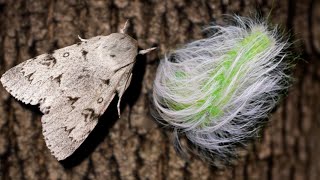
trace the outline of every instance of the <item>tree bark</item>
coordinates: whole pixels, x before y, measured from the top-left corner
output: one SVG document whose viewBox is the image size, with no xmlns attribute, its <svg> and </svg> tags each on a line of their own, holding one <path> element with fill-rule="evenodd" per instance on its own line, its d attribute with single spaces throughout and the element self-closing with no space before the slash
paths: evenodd
<svg viewBox="0 0 320 180">
<path fill-rule="evenodd" d="M 25 105 L 17 101 L 0 86 L 0 179 L 240 179 L 307 179 L 314 180 L 320 178 L 320 112 L 320 60 L 320 0 L 285 0 L 281 1 L 265 0 L 209 0 L 205 1 L 167 0 L 158 1 L 154 0 L 123 0 L 95 1 L 73 0 L 69 1 L 41 0 L 28 1 L 24 0 L 0 0 L 0 73 L 2 74 L 13 66 L 37 55 L 78 42 L 77 35 L 86 38 L 118 32 L 126 20 L 130 18 L 129 34 L 138 40 L 141 49 L 157 46 L 159 51 L 143 56 L 139 56 L 134 69 L 133 80 L 123 99 L 121 119 L 117 119 L 116 104 L 112 104 L 105 114 L 101 117 L 97 126 L 82 146 L 67 160 L 59 162 L 51 155 L 43 140 L 40 120 L 41 116 L 38 107 Z M 223 15 L 236 13 L 245 16 L 253 15 L 257 11 L 263 16 L 270 14 L 270 22 L 288 30 L 293 43 L 291 50 L 300 56 L 294 72 L 295 81 L 287 96 L 273 113 L 260 138 L 249 144 L 246 150 L 242 150 L 236 164 L 224 169 L 216 169 L 192 154 L 187 162 L 175 152 L 171 140 L 171 132 L 157 124 L 150 115 L 149 99 L 155 73 L 159 60 L 169 50 L 189 41 L 203 37 L 200 29 L 212 21 L 222 23 Z"/>
</svg>

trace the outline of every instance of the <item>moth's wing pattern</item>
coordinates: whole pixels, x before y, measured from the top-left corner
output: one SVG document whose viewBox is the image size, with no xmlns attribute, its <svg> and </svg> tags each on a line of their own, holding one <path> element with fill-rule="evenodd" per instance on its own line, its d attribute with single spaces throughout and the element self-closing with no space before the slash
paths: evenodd
<svg viewBox="0 0 320 180">
<path fill-rule="evenodd" d="M 57 63 L 57 59 L 52 55 L 48 54 L 44 54 L 31 59 L 30 59 L 10 69 L 5 73 L 1 76 L 1 81 L 5 89 L 13 96 L 17 99 L 25 103 L 34 105 L 38 104 L 49 94 L 51 94 L 58 90 L 59 84 L 62 77 L 57 74 L 53 71 L 51 71 L 51 67 L 54 68 Z"/>
<path fill-rule="evenodd" d="M 119 94 L 119 100 L 127 87 L 123 88 L 123 81 L 127 81 L 131 74 L 132 63 L 122 68 L 114 69 L 114 63 L 107 58 L 116 58 L 112 54 L 102 61 L 101 54 L 94 52 L 101 47 L 100 36 L 97 36 L 79 44 L 77 44 L 57 50 L 51 54 L 45 54 L 26 61 L 16 66 L 9 70 L 1 77 L 1 81 L 4 87 L 17 99 L 33 105 L 40 104 L 40 109 L 44 114 L 41 120 L 43 125 L 43 134 L 47 145 L 53 155 L 59 160 L 64 159 L 70 155 L 79 147 L 96 125 L 99 117 L 105 111 L 116 94 Z M 135 52 L 124 58 L 135 58 L 137 51 L 137 47 L 133 47 L 130 51 Z M 114 42 L 107 44 L 116 49 L 117 47 L 127 43 Z M 111 48 L 105 46 L 102 48 Z"/>
<path fill-rule="evenodd" d="M 84 56 L 80 52 L 85 52 L 85 48 L 83 43 L 79 43 L 55 51 L 49 54 L 43 54 L 36 57 L 23 62 L 5 72 L 2 76 L 0 80 L 6 90 L 13 96 L 17 99 L 27 104 L 35 105 L 38 104 L 42 104 L 46 97 L 46 101 L 51 100 L 48 94 L 54 94 L 58 93 L 58 91 L 63 89 L 63 86 L 61 86 L 61 80 L 68 78 L 66 72 L 72 72 L 72 68 L 76 68 L 76 65 L 83 62 L 78 60 Z M 90 39 L 92 41 L 98 41 L 98 37 Z M 45 113 L 42 109 L 40 110 Z M 69 82 L 73 80 L 71 79 Z"/>
<path fill-rule="evenodd" d="M 42 117 L 43 128 L 43 132 L 47 145 L 51 151 L 52 154 L 59 160 L 64 159 L 70 155 L 80 146 L 97 124 L 99 118 L 107 108 L 115 95 L 118 95 L 120 100 L 123 93 L 127 87 L 123 88 L 121 79 L 128 79 L 129 81 L 130 74 L 124 72 L 129 72 L 129 67 L 128 67 L 110 76 L 110 79 L 102 80 L 99 78 L 91 79 L 87 79 L 101 84 L 96 86 L 102 89 L 93 86 L 88 87 L 83 93 L 78 96 L 72 96 L 63 95 L 57 99 L 50 110 L 50 113 L 46 114 Z M 100 83 L 98 79 L 100 79 Z"/>
</svg>

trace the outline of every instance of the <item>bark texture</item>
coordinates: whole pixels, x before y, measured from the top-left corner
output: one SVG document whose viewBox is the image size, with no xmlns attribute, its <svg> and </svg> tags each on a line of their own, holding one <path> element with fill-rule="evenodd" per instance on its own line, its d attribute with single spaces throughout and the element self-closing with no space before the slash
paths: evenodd
<svg viewBox="0 0 320 180">
<path fill-rule="evenodd" d="M 267 0 L 160 0 L 100 0 L 73 0 L 67 1 L 45 0 L 0 0 L 0 73 L 25 60 L 37 55 L 78 42 L 77 35 L 87 38 L 102 34 L 107 35 L 120 29 L 128 18 L 131 23 L 128 33 L 138 40 L 140 48 L 159 47 L 158 51 L 147 55 L 138 57 L 134 72 L 133 82 L 123 98 L 121 119 L 117 119 L 115 102 L 100 119 L 99 124 L 81 147 L 73 156 L 62 162 L 58 162 L 46 148 L 42 134 L 40 121 L 41 115 L 37 107 L 24 105 L 13 98 L 0 86 L 0 179 L 240 179 L 273 179 L 306 179 L 315 180 L 320 177 L 320 103 L 320 0 L 283 0 L 279 1 Z M 170 49 L 183 43 L 202 37 L 201 28 L 211 21 L 222 22 L 222 14 L 235 13 L 246 16 L 258 11 L 266 17 L 272 8 L 270 20 L 290 32 L 294 44 L 292 50 L 301 57 L 294 73 L 296 80 L 288 95 L 274 113 L 259 139 L 250 144 L 247 149 L 242 151 L 239 159 L 235 165 L 222 170 L 214 168 L 192 155 L 187 162 L 175 153 L 171 142 L 171 132 L 156 124 L 150 114 L 148 101 L 159 58 Z"/>
</svg>

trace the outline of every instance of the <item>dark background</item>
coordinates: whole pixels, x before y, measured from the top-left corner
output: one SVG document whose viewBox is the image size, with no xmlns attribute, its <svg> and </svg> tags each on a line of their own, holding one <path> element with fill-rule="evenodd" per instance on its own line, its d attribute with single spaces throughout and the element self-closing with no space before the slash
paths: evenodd
<svg viewBox="0 0 320 180">
<path fill-rule="evenodd" d="M 135 67 L 133 80 L 123 100 L 121 119 L 116 119 L 115 102 L 101 118 L 98 125 L 81 148 L 73 156 L 62 162 L 58 162 L 46 147 L 42 135 L 40 119 L 41 115 L 37 107 L 24 105 L 16 100 L 0 86 L 0 179 L 7 179 L 260 179 L 281 179 L 320 179 L 320 97 L 320 0 L 314 0 L 268 0 L 158 0 L 123 0 L 95 1 L 73 0 L 69 1 L 43 0 L 0 0 L 0 74 L 19 63 L 40 54 L 78 42 L 77 34 L 86 39 L 100 34 L 107 35 L 120 29 L 128 18 L 131 23 L 128 33 L 137 39 L 141 49 L 158 46 L 158 50 L 145 56 L 139 56 Z M 295 82 L 288 95 L 273 114 L 267 126 L 263 131 L 260 138 L 248 145 L 247 150 L 240 150 L 240 156 L 235 165 L 222 170 L 217 169 L 196 157 L 191 155 L 188 162 L 177 155 L 171 142 L 171 132 L 157 125 L 149 114 L 149 98 L 155 73 L 159 60 L 168 50 L 188 41 L 202 37 L 201 28 L 212 21 L 222 23 L 223 14 L 237 14 L 248 16 L 258 12 L 263 16 L 270 14 L 270 24 L 277 24 L 291 34 L 292 52 L 300 57 L 294 71 Z"/>
</svg>

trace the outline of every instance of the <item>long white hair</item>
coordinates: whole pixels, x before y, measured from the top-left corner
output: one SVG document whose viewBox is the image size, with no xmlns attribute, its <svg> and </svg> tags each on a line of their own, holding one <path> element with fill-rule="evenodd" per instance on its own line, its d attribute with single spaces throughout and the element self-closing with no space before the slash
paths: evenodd
<svg viewBox="0 0 320 180">
<path fill-rule="evenodd" d="M 189 43 L 178 49 L 169 53 L 160 61 L 153 87 L 153 102 L 154 108 L 157 113 L 156 118 L 173 126 L 176 138 L 176 146 L 180 148 L 179 135 L 184 132 L 189 141 L 193 143 L 200 154 L 206 151 L 204 158 L 212 157 L 225 161 L 229 161 L 231 157 L 236 156 L 235 148 L 257 135 L 257 131 L 279 100 L 284 91 L 290 86 L 290 77 L 288 71 L 292 64 L 285 62 L 287 42 L 279 34 L 277 29 L 270 29 L 264 21 L 255 21 L 235 15 L 233 25 L 226 26 L 212 25 L 205 29 L 208 33 L 209 37 Z"/>
</svg>

